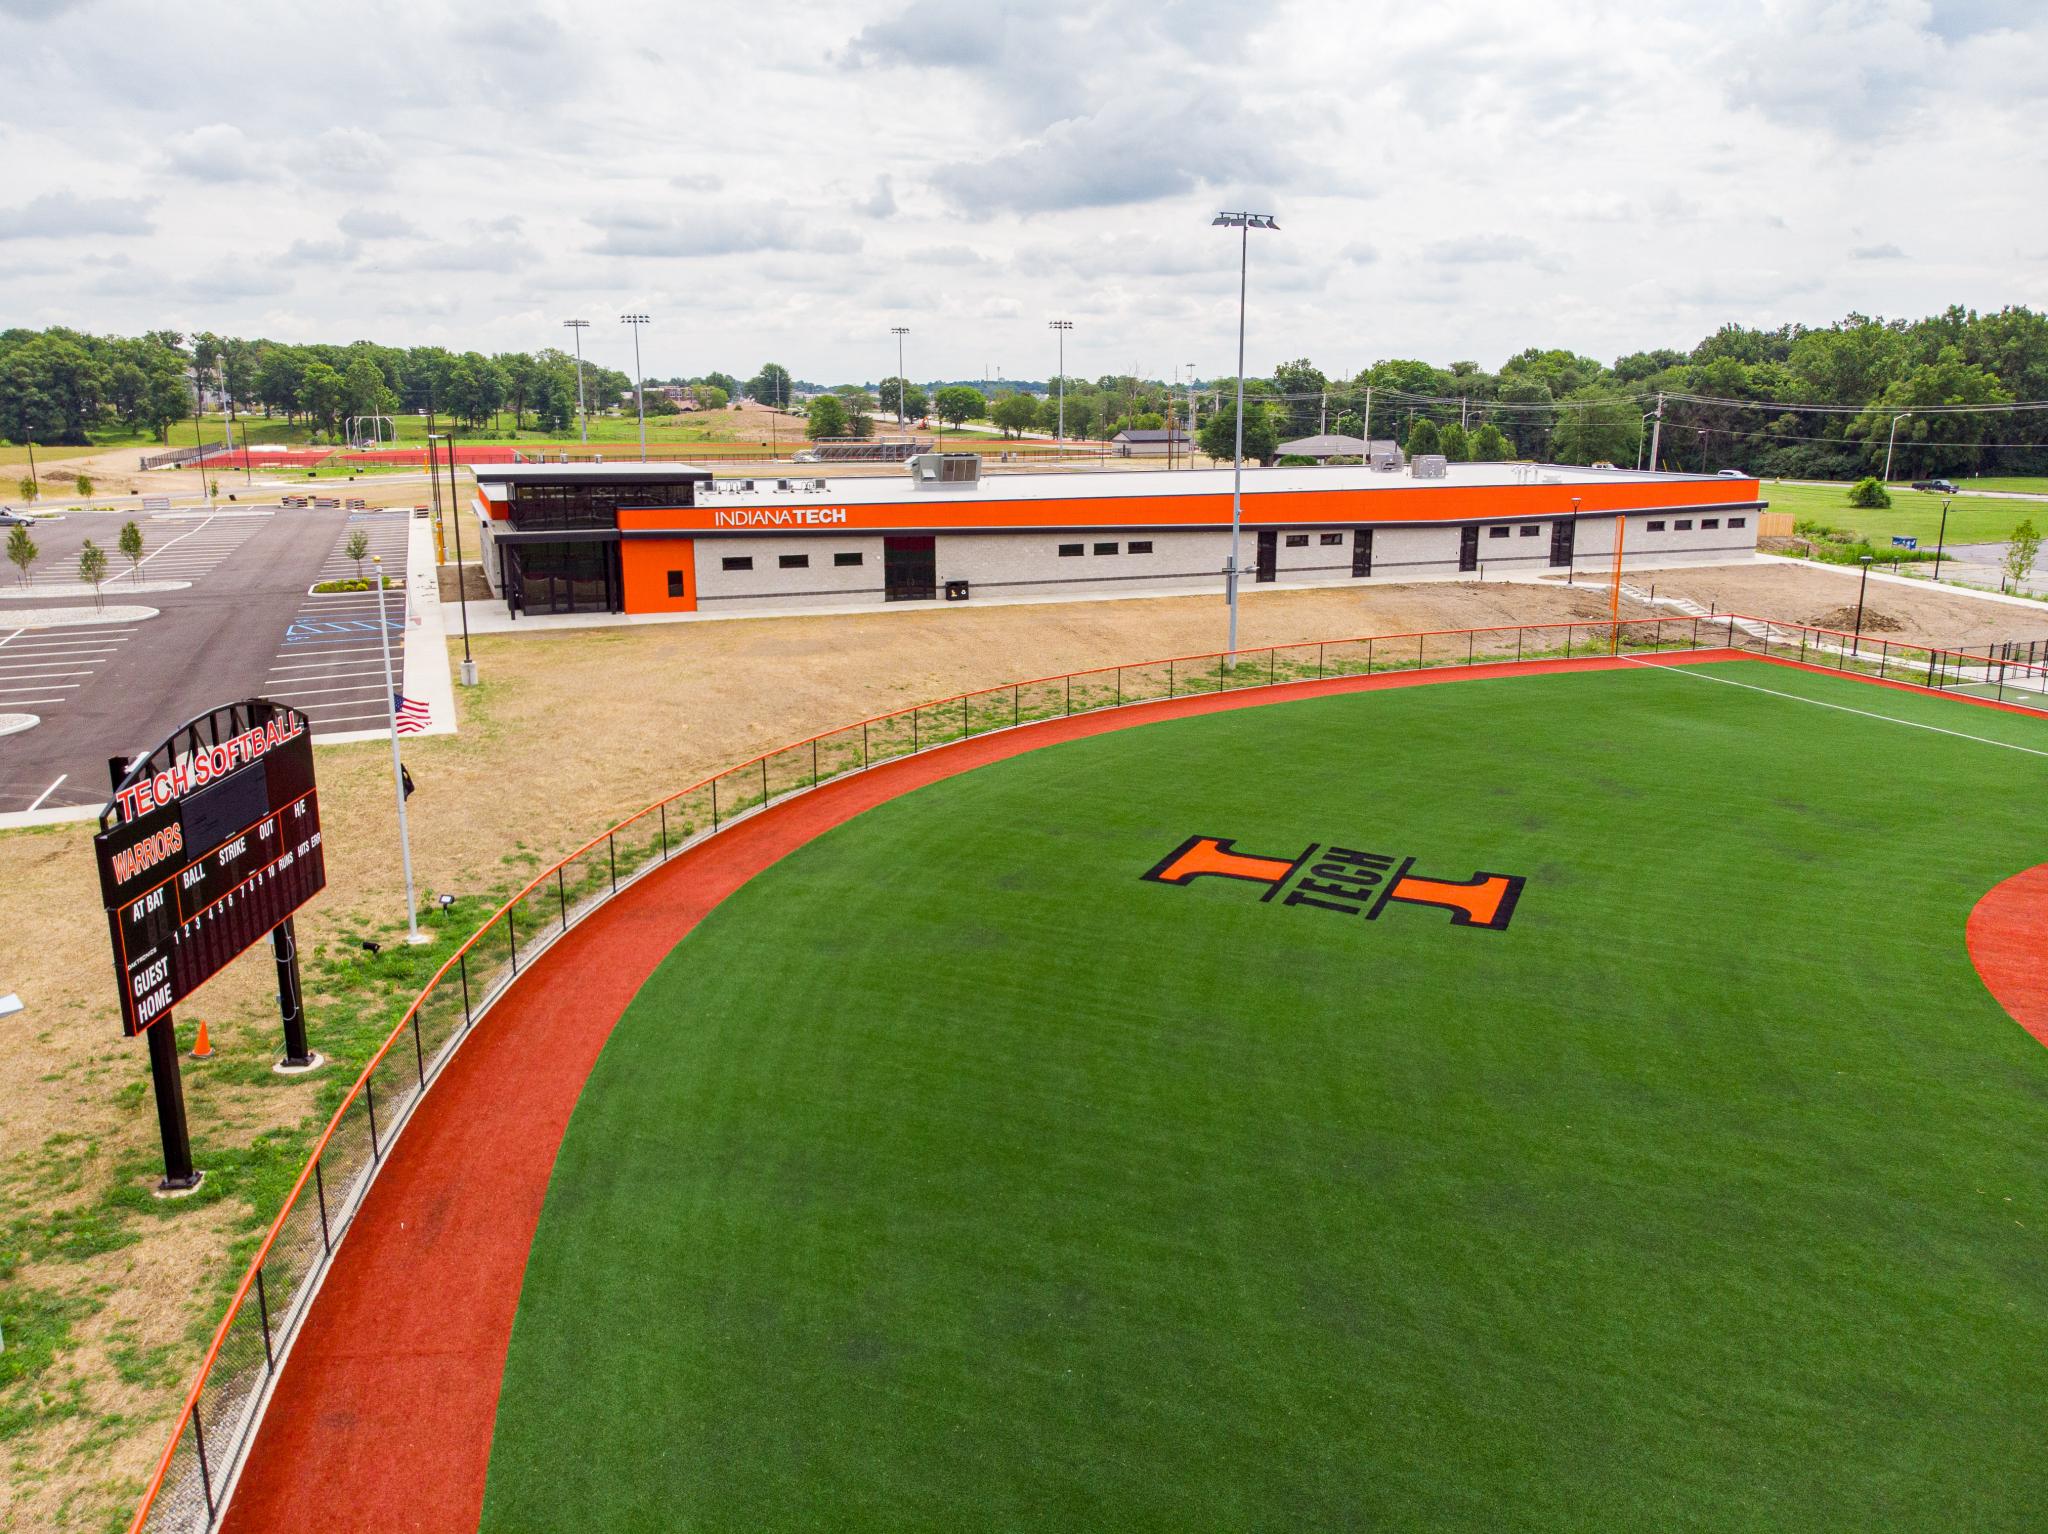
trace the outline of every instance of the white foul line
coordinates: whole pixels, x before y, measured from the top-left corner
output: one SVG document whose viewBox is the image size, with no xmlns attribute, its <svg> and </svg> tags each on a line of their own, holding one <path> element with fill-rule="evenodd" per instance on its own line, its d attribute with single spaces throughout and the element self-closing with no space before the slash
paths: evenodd
<svg viewBox="0 0 2048 1534">
<path fill-rule="evenodd" d="M 1739 688 L 1877 720 L 2048 758 L 2048 751 L 1861 709 L 1747 683 L 1704 672 L 1691 665 L 1666 665 L 1632 656 L 1620 656 L 1623 660 L 1649 668 Z"/>
<path fill-rule="evenodd" d="M 59 775 L 28 808 L 29 813 L 36 811 L 68 776 L 68 773 Z"/>
</svg>

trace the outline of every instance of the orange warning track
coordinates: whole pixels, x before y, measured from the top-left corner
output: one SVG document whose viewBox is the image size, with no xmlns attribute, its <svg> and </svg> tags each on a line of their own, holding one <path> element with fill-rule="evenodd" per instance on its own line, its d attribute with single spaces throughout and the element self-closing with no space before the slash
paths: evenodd
<svg viewBox="0 0 2048 1534">
<path fill-rule="evenodd" d="M 2048 1046 L 2048 863 L 2025 870 L 1997 884 L 1974 906 L 1966 925 L 1966 941 L 1971 960 L 1987 989 L 2006 1011 L 2038 1041 Z"/>
<path fill-rule="evenodd" d="M 1052 744 L 1168 719 L 1357 691 L 1569 671 L 1636 668 L 1632 660 L 1597 659 L 1509 664 L 1324 680 L 1125 707 L 993 733 L 837 780 L 744 820 L 639 880 L 548 948 L 494 1006 L 418 1105 L 362 1205 L 289 1354 L 222 1525 L 233 1534 L 294 1530 L 471 1532 L 478 1527 L 500 1384 L 528 1253 L 570 1112 L 614 1024 L 661 960 L 729 893 L 803 844 L 869 808 L 932 782 Z M 1734 650 L 1665 657 L 1664 665 L 1742 658 Z"/>
</svg>

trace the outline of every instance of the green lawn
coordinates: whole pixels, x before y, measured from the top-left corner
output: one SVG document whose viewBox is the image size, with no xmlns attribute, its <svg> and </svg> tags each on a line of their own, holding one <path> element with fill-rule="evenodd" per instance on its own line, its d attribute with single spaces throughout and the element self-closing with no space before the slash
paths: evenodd
<svg viewBox="0 0 2048 1534">
<path fill-rule="evenodd" d="M 1983 889 L 2043 857 L 2036 757 L 1762 692 L 1653 669 L 1424 686 L 1174 722 L 1045 750 L 915 792 L 826 835 L 738 892 L 666 960 L 613 1034 L 568 1129 L 526 1273 L 494 1438 L 483 1529 L 705 1529 L 2015 1530 L 2037 1528 L 2048 1485 L 2035 1430 L 2048 1393 L 2048 1056 L 1982 990 L 1963 948 L 1963 919 Z M 1416 858 L 1418 874 L 1527 877 L 1507 931 L 1454 929 L 1439 910 L 1393 906 L 1377 920 L 1258 900 L 1258 886 L 1212 878 L 1174 889 L 1138 876 L 1196 832 L 1288 858 L 1310 841 Z M 1729 680 L 2048 749 L 2048 724 L 1749 662 L 1704 669 Z"/>
<path fill-rule="evenodd" d="M 1893 535 L 1917 537 L 1926 548 L 1934 547 L 1941 523 L 1942 496 L 1895 484 L 1890 490 L 1892 505 L 1889 509 L 1865 510 L 1849 506 L 1847 485 L 1831 486 L 1764 481 L 1761 492 L 1773 512 L 1790 512 L 1802 520 L 1811 520 L 1861 534 L 1882 545 Z M 1951 498 L 1946 535 L 1949 543 L 2003 541 L 2019 521 L 2031 518 L 2037 527 L 2048 527 L 2048 506 L 2032 502 L 1971 496 Z"/>
<path fill-rule="evenodd" d="M 2021 492 L 2031 494 L 2048 494 L 2048 477 L 2008 476 L 1958 479 L 1956 483 L 1962 488 L 1968 490 L 1989 490 Z"/>
</svg>

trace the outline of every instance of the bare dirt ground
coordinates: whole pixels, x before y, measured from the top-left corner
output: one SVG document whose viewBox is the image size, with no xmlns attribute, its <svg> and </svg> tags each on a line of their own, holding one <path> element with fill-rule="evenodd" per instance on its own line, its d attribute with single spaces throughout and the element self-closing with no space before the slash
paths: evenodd
<svg viewBox="0 0 2048 1534">
<path fill-rule="evenodd" d="M 19 990 L 28 1008 L 0 1025 L 0 1272 L 9 1352 L 0 1360 L 0 1529 L 101 1528 L 130 1501 L 161 1447 L 165 1423 L 208 1335 L 257 1213 L 239 1193 L 267 1134 L 314 1119 L 319 1079 L 286 1081 L 267 1072 L 277 1046 L 271 967 L 263 953 L 247 954 L 180 1013 L 182 1042 L 205 1016 L 217 1055 L 187 1064 L 185 1078 L 198 1162 L 220 1169 L 216 1204 L 160 1204 L 144 1195 L 157 1153 L 142 1041 L 121 1039 L 86 824 L 0 834 L 0 992 Z M 1213 651 L 1224 639 L 1223 605 L 1209 596 L 576 630 L 474 639 L 483 685 L 456 691 L 461 734 L 409 741 L 412 843 L 420 891 L 484 893 L 559 855 L 648 801 L 766 748 L 853 719 L 964 690 L 1109 663 Z M 1249 594 L 1243 610 L 1243 645 L 1606 616 L 1604 589 L 1444 583 Z M 330 887 L 299 919 L 308 954 L 404 923 L 386 747 L 370 742 L 318 751 Z M 1842 604 L 1849 583 L 1829 573 L 1791 568 L 1658 572 L 1659 589 L 1768 616 L 1804 619 Z M 2048 632 L 2027 610 L 1887 586 L 1876 600 L 1911 632 L 1942 639 Z M 309 1008 L 316 1049 L 321 1011 Z M 38 1346 L 54 1360 L 32 1370 Z"/>
<path fill-rule="evenodd" d="M 1772 563 L 1761 565 L 1630 572 L 1629 582 L 1641 587 L 1654 581 L 1659 596 L 1678 596 L 1723 611 L 1832 628 L 1841 628 L 1845 610 L 1852 623 L 1859 579 L 1855 571 L 1797 563 Z M 1934 587 L 1872 580 L 1865 596 L 1865 629 L 1913 645 L 1974 648 L 1993 641 L 2048 637 L 2048 603 L 2038 609 L 1984 600 Z"/>
</svg>

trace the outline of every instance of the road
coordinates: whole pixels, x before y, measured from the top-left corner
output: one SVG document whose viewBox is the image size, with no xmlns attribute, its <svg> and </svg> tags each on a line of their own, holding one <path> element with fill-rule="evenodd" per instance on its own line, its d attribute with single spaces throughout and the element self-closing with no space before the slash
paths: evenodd
<svg viewBox="0 0 2048 1534">
<path fill-rule="evenodd" d="M 353 526 L 368 531 L 395 574 L 404 575 L 405 514 L 290 511 L 244 507 L 214 516 L 191 512 L 140 518 L 148 550 L 138 588 L 118 554 L 102 595 L 109 610 L 156 608 L 157 616 L 51 628 L 30 627 L 23 619 L 54 608 L 91 609 L 92 597 L 74 594 L 78 551 L 87 537 L 111 549 L 125 515 L 79 514 L 35 527 L 44 556 L 29 595 L 0 598 L 0 715 L 36 715 L 36 727 L 0 737 L 0 813 L 96 804 L 106 799 L 109 757 L 150 749 L 177 725 L 219 702 L 260 695 L 302 704 L 319 734 L 356 729 L 382 704 L 381 658 L 364 659 L 377 640 L 375 617 L 360 610 L 364 597 L 333 599 L 308 594 L 314 581 L 354 571 L 336 555 Z M 394 664 L 406 621 L 404 593 L 389 594 Z"/>
</svg>

